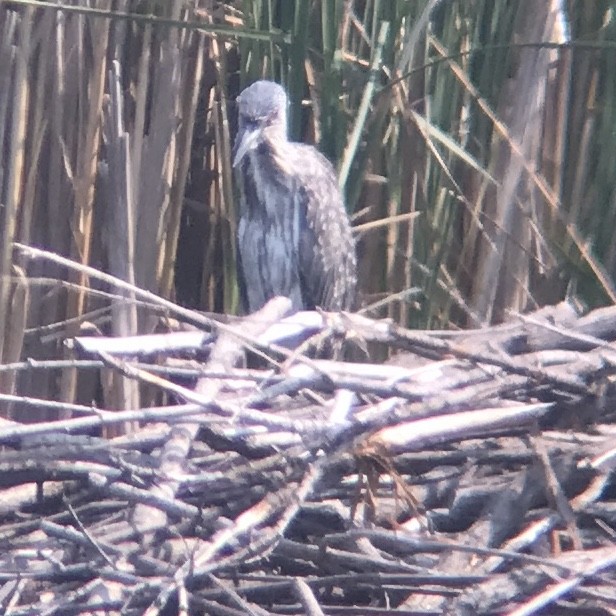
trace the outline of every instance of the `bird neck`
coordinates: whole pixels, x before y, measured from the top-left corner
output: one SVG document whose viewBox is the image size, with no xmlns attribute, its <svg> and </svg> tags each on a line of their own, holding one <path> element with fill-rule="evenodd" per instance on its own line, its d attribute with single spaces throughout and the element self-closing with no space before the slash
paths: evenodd
<svg viewBox="0 0 616 616">
<path fill-rule="evenodd" d="M 285 140 L 273 140 L 268 138 L 263 140 L 258 147 L 251 151 L 246 157 L 242 171 L 247 195 L 247 204 L 250 214 L 258 217 L 265 216 L 273 222 L 288 216 L 288 210 L 296 189 L 296 175 L 289 163 L 293 158 L 293 144 Z"/>
</svg>

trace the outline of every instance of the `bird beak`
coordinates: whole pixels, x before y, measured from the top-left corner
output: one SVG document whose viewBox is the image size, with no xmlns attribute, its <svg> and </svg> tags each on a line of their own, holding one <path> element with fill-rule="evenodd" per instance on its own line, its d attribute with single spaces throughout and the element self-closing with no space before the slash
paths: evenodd
<svg viewBox="0 0 616 616">
<path fill-rule="evenodd" d="M 251 130 L 245 128 L 242 132 L 237 135 L 234 146 L 234 150 L 233 167 L 237 167 L 246 154 L 250 151 L 256 148 L 261 139 L 262 128 L 255 128 Z"/>
</svg>

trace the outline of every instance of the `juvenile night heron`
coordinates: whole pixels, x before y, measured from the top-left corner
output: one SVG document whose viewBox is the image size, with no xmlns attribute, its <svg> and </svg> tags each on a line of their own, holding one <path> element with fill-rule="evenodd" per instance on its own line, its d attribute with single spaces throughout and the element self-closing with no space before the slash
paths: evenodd
<svg viewBox="0 0 616 616">
<path fill-rule="evenodd" d="M 272 297 L 280 294 L 291 298 L 295 310 L 313 309 L 317 306 L 330 311 L 353 309 L 357 279 L 355 248 L 350 225 L 334 170 L 329 161 L 314 147 L 289 141 L 287 137 L 287 96 L 281 85 L 268 81 L 257 81 L 243 91 L 238 98 L 239 112 L 239 127 L 233 150 L 233 160 L 240 197 L 240 211 L 238 227 L 238 274 L 241 299 L 245 312 L 252 312 L 260 308 Z"/>
</svg>

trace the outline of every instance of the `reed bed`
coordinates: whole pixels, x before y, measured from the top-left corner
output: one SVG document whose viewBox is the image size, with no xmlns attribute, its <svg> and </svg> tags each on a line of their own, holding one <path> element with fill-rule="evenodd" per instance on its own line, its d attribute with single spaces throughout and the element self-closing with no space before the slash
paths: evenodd
<svg viewBox="0 0 616 616">
<path fill-rule="evenodd" d="M 613 156 L 616 105 L 612 63 L 616 24 L 610 2 L 549 0 L 168 0 L 0 0 L 0 404 L 4 502 L 0 523 L 5 548 L 0 598 L 5 614 L 77 613 L 93 609 L 131 613 L 389 613 L 549 613 L 608 613 L 611 597 L 611 403 L 616 204 Z M 236 206 L 230 160 L 236 125 L 235 96 L 255 78 L 276 79 L 289 91 L 291 137 L 315 144 L 335 163 L 356 233 L 362 310 L 353 315 L 315 315 L 284 326 L 304 334 L 284 344 L 261 338 L 287 314 L 278 302 L 264 318 L 238 321 L 235 264 Z M 305 337 L 345 337 L 350 357 L 361 358 L 371 375 L 354 362 L 314 363 Z M 431 439 L 393 446 L 394 433 L 408 436 L 432 419 Z M 252 370 L 237 365 L 248 352 Z M 382 361 L 407 362 L 399 371 Z M 438 386 L 422 377 L 437 374 Z"/>
<path fill-rule="evenodd" d="M 355 314 L 289 313 L 290 300 L 278 297 L 256 314 L 228 323 L 218 323 L 162 300 L 159 304 L 175 314 L 178 323 L 170 333 L 128 337 L 78 336 L 70 341 L 79 358 L 72 367 L 82 374 L 103 369 L 166 394 L 169 404 L 123 411 L 72 404 L 73 418 L 29 424 L 7 421 L 2 424 L 0 533 L 3 612 L 11 615 L 93 613 L 155 616 L 161 614 L 540 614 L 608 614 L 612 606 L 616 553 L 613 544 L 614 399 L 616 312 L 613 306 L 581 316 L 570 302 L 543 309 L 499 326 L 457 333 L 415 331 Z M 381 364 L 311 359 L 299 353 L 332 334 L 349 344 L 371 342 L 397 350 L 396 362 Z M 127 422 L 139 423 L 129 434 L 101 438 L 100 433 Z M 249 369 L 240 366 L 246 349 L 258 351 L 262 367 Z M 27 407 L 57 410 L 59 402 L 27 398 Z M 52 367 L 25 363 L 10 369 L 30 371 Z M 45 258 L 43 251 L 24 250 L 25 256 Z"/>
</svg>

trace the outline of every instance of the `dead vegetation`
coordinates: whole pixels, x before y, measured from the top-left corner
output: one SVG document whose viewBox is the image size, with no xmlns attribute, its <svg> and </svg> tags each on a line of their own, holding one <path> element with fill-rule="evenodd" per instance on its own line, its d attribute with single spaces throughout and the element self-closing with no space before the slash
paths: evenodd
<svg viewBox="0 0 616 616">
<path fill-rule="evenodd" d="M 71 419 L 26 425 L 5 421 L 0 434 L 5 450 L 0 458 L 3 606 L 11 615 L 87 613 L 160 614 L 193 613 L 224 614 L 514 614 L 610 613 L 616 552 L 612 546 L 614 518 L 611 471 L 616 450 L 611 409 L 616 362 L 616 312 L 612 307 L 580 317 L 568 302 L 488 329 L 458 333 L 413 331 L 357 315 L 302 313 L 285 317 L 289 301 L 279 297 L 255 315 L 230 323 L 216 323 L 178 307 L 175 315 L 185 324 L 176 332 L 139 337 L 80 336 L 73 340 L 78 373 L 104 369 L 164 393 L 167 405 L 124 411 L 73 405 Z M 310 359 L 288 347 L 324 334 L 346 338 L 348 345 L 380 344 L 396 351 L 396 361 L 385 365 Z M 124 422 L 137 422 L 130 434 L 106 439 L 92 435 Z M 239 368 L 246 347 L 259 350 L 261 368 Z M 54 402 L 21 398 L 23 405 L 53 409 Z M 34 371 L 52 366 L 26 363 L 4 369 Z M 211 334 L 194 326 L 209 324 Z"/>
<path fill-rule="evenodd" d="M 0 555 L 0 612 L 13 615 L 68 614 L 418 614 L 611 614 L 614 609 L 614 393 L 616 314 L 612 306 L 581 316 L 571 303 L 556 303 L 575 285 L 591 306 L 614 302 L 614 211 L 612 51 L 616 22 L 605 2 L 564 4 L 558 0 L 362 1 L 71 0 L 63 3 L 0 0 Z M 290 91 L 292 137 L 314 142 L 337 163 L 359 243 L 364 310 L 360 315 L 288 314 L 285 300 L 276 300 L 260 314 L 237 320 L 234 263 L 235 214 L 230 165 L 235 96 L 245 83 L 262 76 L 276 78 Z M 335 336 L 359 362 L 314 359 L 320 338 Z"/>
</svg>

